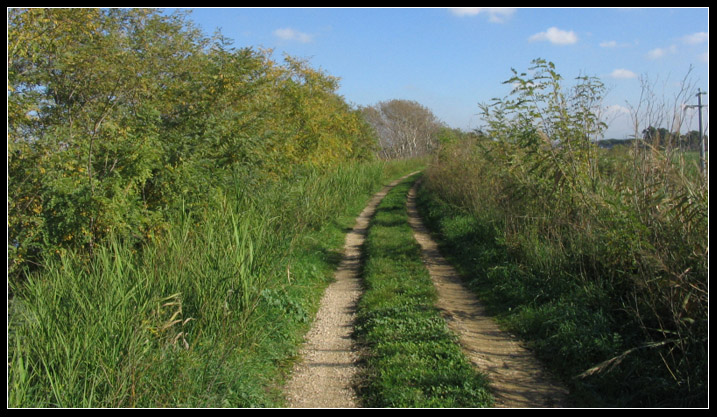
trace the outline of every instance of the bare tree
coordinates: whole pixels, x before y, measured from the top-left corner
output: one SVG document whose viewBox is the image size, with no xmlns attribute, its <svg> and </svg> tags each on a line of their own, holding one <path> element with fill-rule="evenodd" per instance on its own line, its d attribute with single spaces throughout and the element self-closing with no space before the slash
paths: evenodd
<svg viewBox="0 0 717 417">
<path fill-rule="evenodd" d="M 657 89 L 659 85 L 659 79 L 651 80 L 646 75 L 640 76 L 641 92 L 638 102 L 634 104 L 628 104 L 634 130 L 634 137 L 648 139 L 651 145 L 662 146 L 671 151 L 679 143 L 675 143 L 678 139 L 686 123 L 685 117 L 686 105 L 696 92 L 695 81 L 691 78 L 692 66 L 683 78 L 678 84 L 679 88 L 675 91 L 672 99 L 667 98 L 664 94 L 660 95 Z M 665 79 L 663 89 L 672 83 Z M 653 130 L 659 134 L 647 135 Z"/>
<path fill-rule="evenodd" d="M 409 158 L 428 154 L 434 149 L 437 143 L 437 133 L 443 125 L 429 109 L 414 101 L 402 100 L 391 100 L 382 102 L 370 107 L 363 108 L 362 112 L 367 122 L 373 126 L 377 133 L 380 147 L 379 156 L 384 159 Z"/>
</svg>

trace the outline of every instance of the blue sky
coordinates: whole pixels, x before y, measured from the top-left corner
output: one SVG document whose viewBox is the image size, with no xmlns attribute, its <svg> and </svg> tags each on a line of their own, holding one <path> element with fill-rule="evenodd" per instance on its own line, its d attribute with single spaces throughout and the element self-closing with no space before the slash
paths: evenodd
<svg viewBox="0 0 717 417">
<path fill-rule="evenodd" d="M 554 62 L 557 70 L 568 81 L 580 75 L 598 76 L 610 89 L 604 105 L 613 112 L 607 137 L 624 137 L 633 131 L 625 126 L 628 119 L 620 114 L 639 102 L 641 76 L 654 82 L 655 92 L 669 100 L 674 96 L 674 87 L 689 73 L 695 87 L 708 91 L 708 38 L 709 8 L 650 8 L 646 9 L 574 8 L 461 8 L 196 8 L 189 18 L 210 36 L 218 29 L 238 47 L 271 48 L 278 59 L 284 54 L 309 60 L 312 66 L 340 78 L 339 92 L 350 104 L 365 106 L 392 99 L 414 100 L 431 109 L 437 117 L 450 126 L 467 130 L 478 128 L 483 124 L 478 114 L 478 104 L 508 95 L 510 87 L 501 83 L 512 76 L 511 68 L 525 72 L 536 57 Z M 686 119 L 694 119 L 690 128 L 697 129 L 695 112 L 688 109 Z M 709 96 L 703 96 L 703 102 L 708 104 Z"/>
</svg>

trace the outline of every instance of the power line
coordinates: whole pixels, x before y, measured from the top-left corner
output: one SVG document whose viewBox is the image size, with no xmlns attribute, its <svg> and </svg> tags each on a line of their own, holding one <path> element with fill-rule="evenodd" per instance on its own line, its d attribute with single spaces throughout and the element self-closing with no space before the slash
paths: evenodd
<svg viewBox="0 0 717 417">
<path fill-rule="evenodd" d="M 692 108 L 697 108 L 698 110 L 699 133 L 700 147 L 700 165 L 703 175 L 707 176 L 706 165 L 706 148 L 704 139 L 703 135 L 702 122 L 702 107 L 706 107 L 708 105 L 703 105 L 701 100 L 701 96 L 707 94 L 706 92 L 702 92 L 699 88 L 696 96 L 698 100 L 698 105 L 690 105 L 685 107 Z"/>
</svg>

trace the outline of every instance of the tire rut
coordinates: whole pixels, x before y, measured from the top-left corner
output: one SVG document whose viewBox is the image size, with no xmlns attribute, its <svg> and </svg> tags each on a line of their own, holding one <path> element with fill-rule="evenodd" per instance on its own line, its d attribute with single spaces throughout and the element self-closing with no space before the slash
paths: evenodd
<svg viewBox="0 0 717 417">
<path fill-rule="evenodd" d="M 358 370 L 359 352 L 352 338 L 356 306 L 362 292 L 360 271 L 361 267 L 361 250 L 371 219 L 378 205 L 389 191 L 403 180 L 418 173 L 414 172 L 392 182 L 374 195 L 356 220 L 355 226 L 346 236 L 343 258 L 334 275 L 335 281 L 328 286 L 322 298 L 314 323 L 306 336 L 306 340 L 300 352 L 301 360 L 296 363 L 285 390 L 288 406 L 292 408 L 351 408 L 360 407 L 353 385 Z"/>
<path fill-rule="evenodd" d="M 517 338 L 501 330 L 492 318 L 488 316 L 475 295 L 464 287 L 458 273 L 443 257 L 438 250 L 438 246 L 421 220 L 416 208 L 415 198 L 420 179 L 413 186 L 409 192 L 407 202 L 409 221 L 414 231 L 414 236 L 422 248 L 424 260 L 439 295 L 438 306 L 451 329 L 457 334 L 464 351 L 475 367 L 490 379 L 496 407 L 515 408 L 541 408 L 566 406 L 567 390 L 553 380 L 541 366 L 529 350 L 521 346 Z"/>
</svg>

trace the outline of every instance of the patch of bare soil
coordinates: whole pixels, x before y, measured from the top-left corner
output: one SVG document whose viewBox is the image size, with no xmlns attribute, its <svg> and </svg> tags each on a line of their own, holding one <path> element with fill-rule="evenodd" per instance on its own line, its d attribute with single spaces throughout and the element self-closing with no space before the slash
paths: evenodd
<svg viewBox="0 0 717 417">
<path fill-rule="evenodd" d="M 422 248 L 424 260 L 439 294 L 438 306 L 451 329 L 458 335 L 464 351 L 476 368 L 490 379 L 497 407 L 516 408 L 541 408 L 566 406 L 567 390 L 555 382 L 540 365 L 529 350 L 523 347 L 515 337 L 501 330 L 491 317 L 487 315 L 475 295 L 464 287 L 458 273 L 441 255 L 436 244 L 423 224 L 416 208 L 415 201 L 417 182 L 409 192 L 407 203 L 410 223 L 414 231 L 414 236 Z"/>
<path fill-rule="evenodd" d="M 361 251 L 370 221 L 378 205 L 388 192 L 392 188 L 405 178 L 415 174 L 415 172 L 394 181 L 372 197 L 368 204 L 356 220 L 354 228 L 347 234 L 342 261 L 335 273 L 335 281 L 327 287 L 312 327 L 306 336 L 306 341 L 300 353 L 302 359 L 295 364 L 292 375 L 285 388 L 288 405 L 293 408 L 351 408 L 359 406 L 353 386 L 358 367 L 359 352 L 352 339 L 353 328 L 356 306 L 361 294 L 361 282 L 360 271 Z"/>
</svg>

